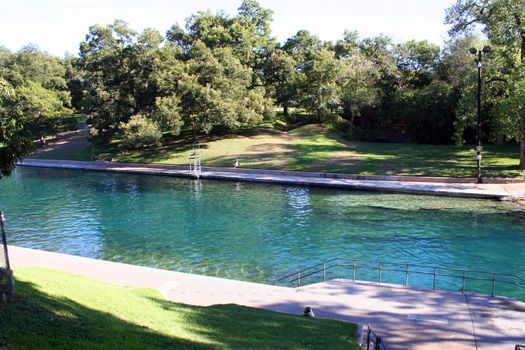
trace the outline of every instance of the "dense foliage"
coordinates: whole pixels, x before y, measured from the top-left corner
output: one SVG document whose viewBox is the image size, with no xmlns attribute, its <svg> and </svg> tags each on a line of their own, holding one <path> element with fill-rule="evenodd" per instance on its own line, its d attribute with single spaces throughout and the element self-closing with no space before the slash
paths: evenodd
<svg viewBox="0 0 525 350">
<path fill-rule="evenodd" d="M 130 118 L 140 115 L 140 128 L 179 135 L 184 130 L 191 131 L 195 140 L 201 132 L 245 127 L 273 117 L 276 107 L 281 107 L 285 117 L 296 122 L 319 122 L 333 124 L 350 138 L 374 141 L 405 141 L 423 143 L 474 142 L 475 116 L 476 58 L 467 51 L 471 47 L 480 48 L 489 43 L 494 49 L 484 56 L 483 141 L 518 141 L 522 143 L 521 167 L 525 169 L 525 112 L 523 90 L 525 82 L 525 0 L 459 0 L 447 11 L 446 22 L 451 25 L 451 38 L 443 48 L 429 42 L 412 40 L 396 44 L 386 35 L 362 39 L 357 32 L 346 31 L 337 42 L 325 42 L 303 29 L 283 43 L 276 42 L 271 33 L 272 11 L 261 7 L 255 0 L 244 0 L 234 17 L 221 12 L 199 12 L 188 18 L 184 28 L 176 23 L 164 35 L 151 28 L 138 33 L 118 19 L 113 24 L 92 26 L 80 46 L 80 56 L 60 59 L 48 55 L 31 46 L 14 53 L 0 49 L 0 115 L 2 119 L 2 162 L 12 155 L 17 159 L 28 150 L 28 142 L 17 143 L 15 139 L 51 132 L 71 108 L 87 114 L 93 137 L 104 139 L 116 134 L 129 136 Z M 131 148 L 157 144 L 149 142 L 132 142 Z M 475 35 L 474 24 L 484 32 L 485 38 Z M 296 110 L 309 112 L 295 115 Z"/>
<path fill-rule="evenodd" d="M 480 26 L 494 48 L 489 56 L 487 87 L 486 93 L 490 102 L 485 111 L 490 117 L 491 129 L 497 131 L 501 138 L 504 134 L 508 138 L 520 141 L 520 169 L 525 169 L 525 112 L 523 94 L 523 88 L 525 81 L 525 0 L 457 0 L 456 4 L 448 10 L 446 19 L 447 23 L 452 25 L 450 33 L 456 36 L 471 32 L 474 26 Z M 469 102 L 474 94 L 466 91 L 463 98 Z"/>
<path fill-rule="evenodd" d="M 127 123 L 122 123 L 121 128 L 123 132 L 123 138 L 122 147 L 128 150 L 145 148 L 156 146 L 158 148 L 161 144 L 162 133 L 160 128 L 156 122 L 147 118 L 139 114 L 138 115 L 132 116 Z"/>
<path fill-rule="evenodd" d="M 63 119 L 71 113 L 70 94 L 65 77 L 66 73 L 65 63 L 60 59 L 42 52 L 32 45 L 26 47 L 15 53 L 0 47 L 0 176 L 10 174 L 16 162 L 32 150 L 32 139 L 40 137 L 43 141 L 46 134 L 56 131 L 59 125 L 63 123 Z"/>
</svg>

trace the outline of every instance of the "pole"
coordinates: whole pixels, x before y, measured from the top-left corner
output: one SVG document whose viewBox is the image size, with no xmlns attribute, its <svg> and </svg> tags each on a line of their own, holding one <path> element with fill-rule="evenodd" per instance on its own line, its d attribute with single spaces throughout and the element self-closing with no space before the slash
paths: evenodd
<svg viewBox="0 0 525 350">
<path fill-rule="evenodd" d="M 476 132 L 477 144 L 476 152 L 477 152 L 476 156 L 477 162 L 477 183 L 482 183 L 481 162 L 482 157 L 481 152 L 482 152 L 481 139 L 481 106 L 482 72 L 482 52 L 480 49 L 478 52 L 478 58 L 477 62 L 478 66 L 478 73 L 477 96 L 477 128 Z"/>
<path fill-rule="evenodd" d="M 10 267 L 9 256 L 8 258 L 7 241 L 4 220 L 4 216 L 2 211 L 0 211 L 0 228 L 2 239 L 3 248 L 5 257 L 6 269 L 6 275 L 8 286 L 5 292 L 0 293 L 0 295 L 4 301 L 7 301 L 14 293 L 15 288 L 15 284 L 12 271 Z"/>
<path fill-rule="evenodd" d="M 8 256 L 7 243 L 5 228 L 4 221 L 5 220 L 4 218 L 3 211 L 0 211 L 0 221 L 2 240 L 3 246 L 6 264 L 6 267 L 7 271 L 10 271 L 10 265 Z"/>
</svg>

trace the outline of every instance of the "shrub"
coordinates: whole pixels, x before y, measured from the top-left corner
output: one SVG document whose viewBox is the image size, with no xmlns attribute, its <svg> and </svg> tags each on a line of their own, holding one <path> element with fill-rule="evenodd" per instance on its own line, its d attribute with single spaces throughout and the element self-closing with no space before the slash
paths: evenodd
<svg viewBox="0 0 525 350">
<path fill-rule="evenodd" d="M 123 138 L 122 147 L 129 150 L 146 148 L 151 147 L 160 147 L 161 143 L 162 133 L 160 128 L 156 122 L 149 119 L 142 115 L 138 114 L 131 117 L 129 121 L 120 125 L 123 133 Z"/>
</svg>

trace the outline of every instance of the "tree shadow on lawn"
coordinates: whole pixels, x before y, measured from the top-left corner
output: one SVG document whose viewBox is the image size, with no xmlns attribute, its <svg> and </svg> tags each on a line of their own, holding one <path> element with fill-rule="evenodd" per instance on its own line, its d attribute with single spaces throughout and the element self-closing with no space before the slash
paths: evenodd
<svg viewBox="0 0 525 350">
<path fill-rule="evenodd" d="M 463 146 L 441 145 L 390 144 L 356 143 L 355 152 L 360 154 L 366 158 L 358 172 L 398 175 L 441 176 L 464 177 L 474 177 L 476 172 L 475 150 L 472 145 Z M 512 176 L 517 176 L 521 174 L 518 168 L 519 159 L 513 153 L 514 147 L 502 147 L 490 145 L 485 150 L 482 166 L 485 174 L 491 177 Z M 516 164 L 508 164 L 509 161 Z"/>
<path fill-rule="evenodd" d="M 327 321 L 327 325 L 296 316 L 282 315 L 276 318 L 275 313 L 234 305 L 223 305 L 208 307 L 200 307 L 174 303 L 158 298 L 143 296 L 164 309 L 180 318 L 180 322 L 175 322 L 169 327 L 178 328 L 190 338 L 204 339 L 205 342 L 163 334 L 140 324 L 147 320 L 136 319 L 136 323 L 127 322 L 110 313 L 92 309 L 67 298 L 51 296 L 43 292 L 35 285 L 29 282 L 17 281 L 17 295 L 13 301 L 0 306 L 0 348 L 11 349 L 93 349 L 97 348 L 110 349 L 256 349 L 276 348 L 297 349 L 352 349 L 354 325 Z M 336 331 L 333 338 L 327 337 L 325 332 Z M 326 335 L 318 340 L 322 334 Z"/>
<path fill-rule="evenodd" d="M 256 145 L 259 148 L 250 147 L 249 150 L 256 150 L 260 148 L 262 152 L 258 152 L 239 154 L 227 154 L 220 156 L 210 157 L 202 160 L 203 165 L 210 166 L 219 166 L 230 167 L 235 160 L 239 160 L 241 168 L 255 168 L 281 170 L 315 171 L 338 172 L 349 172 L 354 169 L 358 163 L 355 159 L 333 159 L 337 154 L 337 152 L 348 150 L 345 146 L 301 144 L 267 144 Z M 272 151 L 271 146 L 277 146 L 279 151 Z M 265 152 L 263 148 L 269 148 Z"/>
<path fill-rule="evenodd" d="M 93 349 L 97 348 L 112 349 L 214 349 L 214 346 L 165 335 L 151 330 L 146 327 L 124 321 L 111 314 L 91 309 L 66 298 L 57 298 L 44 293 L 31 283 L 17 280 L 17 294 L 14 300 L 0 307 L 0 348 L 13 349 Z"/>
<path fill-rule="evenodd" d="M 356 337 L 357 328 L 355 324 L 346 323 L 325 319 L 311 319 L 296 315 L 283 314 L 234 304 L 223 304 L 204 307 L 192 307 L 192 311 L 187 318 L 189 331 L 198 333 L 206 337 L 220 339 L 227 348 L 238 349 L 343 349 L 348 350 L 361 348 L 353 341 Z M 151 299 L 167 310 L 176 310 L 182 306 L 165 300 Z M 240 322 L 232 322 L 232 317 Z M 205 327 L 194 327 L 199 324 Z M 298 313 L 303 309 L 299 306 Z"/>
<path fill-rule="evenodd" d="M 235 161 L 238 160 L 240 168 L 264 169 L 277 170 L 281 170 L 288 169 L 288 163 L 290 159 L 290 155 L 288 151 L 282 151 L 280 152 L 264 152 L 258 153 L 236 154 L 231 154 L 220 156 L 210 157 L 202 160 L 202 165 L 205 166 L 228 167 L 232 167 Z"/>
<path fill-rule="evenodd" d="M 115 147 L 110 151 L 121 159 L 130 162 L 164 162 L 174 158 L 178 158 L 182 159 L 184 164 L 188 163 L 187 158 L 190 152 L 193 148 L 193 141 L 191 133 L 185 132 L 180 135 L 165 135 L 162 141 L 162 146 L 159 148 L 153 148 L 140 150 L 124 151 Z M 244 129 L 233 132 L 231 131 L 222 131 L 215 134 L 198 134 L 199 149 L 205 150 L 210 148 L 210 143 L 221 141 L 231 140 L 240 137 L 253 137 L 261 135 L 277 136 L 282 134 L 282 132 L 270 129 L 262 129 L 253 130 Z M 173 164 L 178 164 L 182 162 L 176 162 Z"/>
</svg>

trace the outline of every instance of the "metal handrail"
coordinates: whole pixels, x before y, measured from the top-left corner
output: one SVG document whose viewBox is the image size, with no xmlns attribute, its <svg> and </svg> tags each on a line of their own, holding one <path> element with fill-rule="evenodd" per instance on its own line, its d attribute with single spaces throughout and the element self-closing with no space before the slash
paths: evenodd
<svg viewBox="0 0 525 350">
<path fill-rule="evenodd" d="M 385 271 L 405 273 L 405 281 L 404 286 L 408 287 L 409 274 L 429 275 L 433 276 L 433 290 L 436 290 L 437 282 L 438 277 L 448 277 L 462 280 L 461 292 L 465 291 L 466 280 L 487 281 L 492 282 L 491 296 L 494 296 L 497 283 L 510 284 L 525 289 L 525 279 L 520 276 L 514 274 L 485 271 L 451 267 L 443 267 L 406 263 L 349 258 L 334 258 L 301 270 L 295 271 L 276 280 L 275 283 L 285 281 L 291 283 L 295 282 L 297 286 L 301 286 L 301 280 L 322 272 L 324 282 L 326 279 L 326 271 L 336 267 L 352 268 L 352 279 L 356 281 L 356 271 L 362 269 L 379 270 L 378 283 L 382 284 L 382 272 Z M 426 269 L 431 269 L 433 272 L 416 270 L 409 268 Z M 484 274 L 484 277 L 473 276 L 468 274 Z M 356 263 L 365 263 L 368 265 L 359 265 Z M 377 264 L 377 266 L 372 266 L 368 264 Z M 349 260 L 353 264 L 348 264 Z M 438 273 L 442 271 L 446 273 Z M 391 267 L 387 266 L 395 265 Z M 501 278 L 507 278 L 506 280 Z"/>
<path fill-rule="evenodd" d="M 388 350 L 388 349 L 382 337 L 377 335 L 371 328 L 368 324 L 368 328 L 366 340 L 366 349 L 369 350 Z"/>
<path fill-rule="evenodd" d="M 501 276 L 505 276 L 514 277 L 519 279 L 525 282 L 525 278 L 514 274 L 510 274 L 491 271 L 487 271 L 467 269 L 462 268 L 448 267 L 442 267 L 402 262 L 393 262 L 373 260 L 353 258 L 345 258 L 337 257 L 332 259 L 331 259 L 298 271 L 293 272 L 278 279 L 277 281 L 290 277 L 294 275 L 298 272 L 303 272 L 311 269 L 317 266 L 323 265 L 324 263 L 328 263 L 334 261 L 341 260 L 361 262 L 380 263 L 382 264 L 397 265 L 413 267 L 430 268 L 435 268 L 447 270 L 466 271 L 475 273 L 496 274 Z"/>
</svg>

